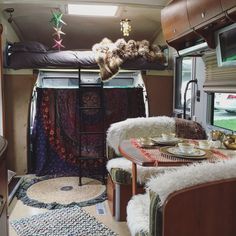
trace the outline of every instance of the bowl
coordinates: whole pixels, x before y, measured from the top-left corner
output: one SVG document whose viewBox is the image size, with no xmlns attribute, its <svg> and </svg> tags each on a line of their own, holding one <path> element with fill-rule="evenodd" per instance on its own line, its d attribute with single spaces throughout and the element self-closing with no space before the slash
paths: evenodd
<svg viewBox="0 0 236 236">
<path fill-rule="evenodd" d="M 153 145 L 153 141 L 149 138 L 140 138 L 139 140 L 141 145 L 144 146 L 149 146 Z"/>
<path fill-rule="evenodd" d="M 194 148 L 194 144 L 188 143 L 178 143 L 178 146 L 181 152 L 185 153 L 189 153 L 193 152 Z"/>
<path fill-rule="evenodd" d="M 199 148 L 204 149 L 210 149 L 212 145 L 212 143 L 210 141 L 206 140 L 201 140 L 199 141 L 198 142 Z"/>
<path fill-rule="evenodd" d="M 175 133 L 171 133 L 165 134 L 167 133 L 162 133 L 162 139 L 165 140 L 170 140 L 174 138 L 175 137 Z"/>
</svg>

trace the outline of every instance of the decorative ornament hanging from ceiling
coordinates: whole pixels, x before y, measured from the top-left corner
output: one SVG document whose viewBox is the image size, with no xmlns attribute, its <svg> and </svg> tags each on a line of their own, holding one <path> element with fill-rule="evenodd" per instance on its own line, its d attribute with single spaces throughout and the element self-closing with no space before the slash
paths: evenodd
<svg viewBox="0 0 236 236">
<path fill-rule="evenodd" d="M 120 21 L 121 31 L 123 34 L 123 36 L 129 36 L 129 34 L 131 30 L 131 26 L 130 24 L 131 20 L 127 18 L 125 19 L 123 19 Z"/>
<path fill-rule="evenodd" d="M 53 26 L 53 28 L 55 32 L 53 34 L 54 45 L 52 47 L 59 50 L 59 52 L 61 48 L 65 48 L 66 47 L 62 44 L 63 38 L 62 40 L 61 35 L 65 35 L 65 34 L 62 30 L 62 26 L 67 24 L 62 20 L 63 14 L 60 12 L 52 12 L 52 17 L 50 21 L 50 22 Z"/>
</svg>

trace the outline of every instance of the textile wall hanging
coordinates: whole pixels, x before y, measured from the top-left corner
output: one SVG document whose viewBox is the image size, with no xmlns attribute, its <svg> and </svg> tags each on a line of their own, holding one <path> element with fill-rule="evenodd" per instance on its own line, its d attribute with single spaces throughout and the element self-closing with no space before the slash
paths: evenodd
<svg viewBox="0 0 236 236">
<path fill-rule="evenodd" d="M 98 106 L 100 101 L 98 92 L 95 88 L 87 89 L 83 93 L 78 89 L 47 89 L 37 88 L 37 108 L 32 137 L 33 149 L 31 160 L 34 171 L 37 175 L 52 175 L 56 174 L 65 175 L 78 175 L 79 170 L 77 161 L 79 157 L 79 147 L 81 144 L 81 155 L 88 157 L 98 157 L 102 155 L 104 146 L 100 135 L 81 135 L 81 143 L 79 137 L 79 133 L 84 131 L 89 132 L 93 132 L 106 131 L 111 124 L 128 118 L 145 116 L 145 109 L 143 97 L 143 88 L 109 88 L 103 90 L 104 94 L 104 108 L 105 106 L 104 118 L 99 109 L 85 110 L 79 113 L 79 104 L 91 106 Z M 105 166 L 100 160 L 87 160 L 80 163 L 83 170 L 83 175 L 91 176 L 100 171 Z M 80 96 L 82 101 L 78 102 Z"/>
</svg>

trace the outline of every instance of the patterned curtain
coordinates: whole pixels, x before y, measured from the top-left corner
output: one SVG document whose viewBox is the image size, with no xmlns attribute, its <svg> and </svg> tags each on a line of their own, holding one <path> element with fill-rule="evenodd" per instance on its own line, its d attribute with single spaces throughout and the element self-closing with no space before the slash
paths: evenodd
<svg viewBox="0 0 236 236">
<path fill-rule="evenodd" d="M 77 89 L 53 89 L 37 88 L 37 97 L 36 114 L 31 142 L 33 147 L 31 159 L 34 171 L 38 175 L 79 175 L 79 163 L 83 172 L 83 176 L 90 176 L 100 172 L 103 167 L 104 170 L 104 162 L 99 159 L 94 159 L 93 157 L 103 157 L 105 145 L 102 132 L 106 132 L 110 124 L 129 118 L 145 116 L 145 108 L 143 98 L 143 88 L 104 88 L 103 90 L 95 88 Z M 78 162 L 80 157 L 85 157 L 86 160 Z M 100 107 L 104 106 L 104 112 Z M 82 106 L 87 108 L 80 109 Z"/>
</svg>

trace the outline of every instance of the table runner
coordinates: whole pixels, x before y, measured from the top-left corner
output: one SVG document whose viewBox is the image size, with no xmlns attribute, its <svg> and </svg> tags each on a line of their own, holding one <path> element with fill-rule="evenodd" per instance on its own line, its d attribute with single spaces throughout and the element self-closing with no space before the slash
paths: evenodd
<svg viewBox="0 0 236 236">
<path fill-rule="evenodd" d="M 160 165 L 163 166 L 167 166 L 174 165 L 172 166 L 194 163 L 198 162 L 203 160 L 197 160 L 191 159 L 187 160 L 185 159 L 179 158 L 171 154 L 163 153 L 159 150 L 161 146 L 156 145 L 150 148 L 142 148 L 140 144 L 137 139 L 132 139 L 131 142 L 133 146 L 137 148 L 144 157 L 149 160 L 154 162 L 156 166 Z M 229 157 L 221 152 L 219 149 L 211 149 L 210 151 L 213 155 L 205 160 L 206 161 L 212 161 L 212 162 L 224 159 L 229 159 Z M 194 140 L 189 140 L 189 142 L 197 142 Z"/>
</svg>

